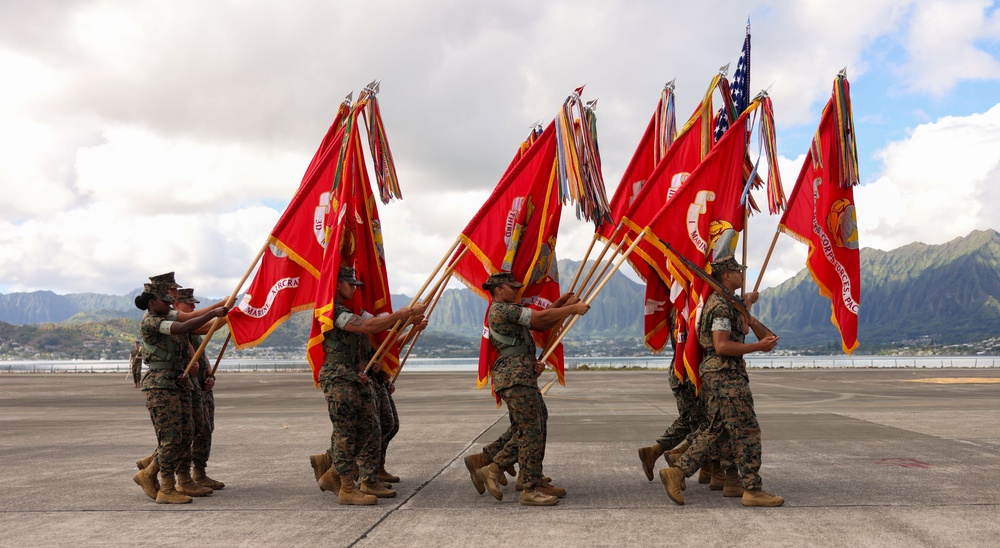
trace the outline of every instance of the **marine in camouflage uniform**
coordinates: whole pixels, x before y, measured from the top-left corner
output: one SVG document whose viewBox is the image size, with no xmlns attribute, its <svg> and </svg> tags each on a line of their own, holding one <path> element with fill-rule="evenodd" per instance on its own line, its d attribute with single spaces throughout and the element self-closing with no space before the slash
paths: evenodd
<svg viewBox="0 0 1000 548">
<path fill-rule="evenodd" d="M 675 335 L 676 309 L 672 309 L 669 318 L 669 342 L 674 352 L 668 380 L 669 387 L 674 396 L 678 412 L 678 416 L 652 446 L 639 448 L 638 453 L 643 470 L 648 480 L 654 479 L 653 471 L 656 460 L 666 452 L 681 454 L 689 447 L 699 429 L 708 425 L 703 398 L 698 395 L 694 386 L 689 379 L 680 380 L 674 369 L 676 358 L 676 340 Z"/>
<path fill-rule="evenodd" d="M 211 452 L 215 409 L 213 389 L 214 385 L 214 377 L 210 377 L 211 365 L 204 351 L 199 357 L 199 367 L 197 372 L 191 376 L 192 386 L 192 418 L 194 430 L 191 448 L 191 460 L 193 481 L 200 486 L 213 490 L 222 490 L 226 485 L 207 476 L 206 471 L 208 460 Z M 178 289 L 178 305 L 192 308 L 200 302 L 194 296 L 194 290 L 190 288 Z M 189 332 L 186 336 L 190 349 L 198 349 L 202 342 L 202 336 Z"/>
<path fill-rule="evenodd" d="M 188 345 L 182 334 L 195 330 L 214 318 L 225 315 L 226 310 L 221 308 L 198 319 L 182 322 L 169 320 L 170 303 L 174 302 L 171 284 L 163 280 L 144 285 L 144 292 L 136 298 L 136 306 L 147 311 L 140 324 L 143 360 L 150 366 L 141 383 L 147 406 L 157 436 L 158 446 L 154 459 L 133 478 L 149 496 L 159 503 L 191 503 L 191 498 L 175 489 L 175 474 L 186 474 L 185 464 L 190 458 L 190 447 L 193 436 L 193 425 L 191 417 L 192 385 L 188 378 L 180 376 L 186 365 L 184 348 Z M 157 484 L 156 473 L 160 476 Z"/>
<path fill-rule="evenodd" d="M 327 400 L 330 419 L 332 424 L 331 443 L 328 456 L 333 465 L 317 480 L 322 490 L 339 490 L 338 502 L 342 504 L 375 504 L 377 497 L 395 497 L 395 491 L 383 488 L 378 481 L 378 467 L 381 449 L 381 434 L 375 392 L 364 369 L 367 362 L 363 357 L 371 355 L 367 334 L 385 330 L 393 326 L 396 322 L 422 312 L 423 306 L 401 308 L 392 314 L 376 318 L 365 312 L 357 316 L 342 301 L 348 301 L 362 282 L 356 279 L 354 268 L 341 267 L 338 277 L 338 286 L 333 317 L 335 326 L 324 334 L 323 348 L 326 356 L 319 374 L 319 383 Z M 354 479 L 361 479 L 360 492 L 355 490 Z"/>
<path fill-rule="evenodd" d="M 503 500 L 499 488 L 502 471 L 515 463 L 519 463 L 519 477 L 523 490 L 520 503 L 524 505 L 554 505 L 566 490 L 544 482 L 543 477 L 543 463 L 547 433 L 547 411 L 536 379 L 543 370 L 535 355 L 535 347 L 529 329 L 548 330 L 573 313 L 584 314 L 590 307 L 569 294 L 561 296 L 548 310 L 536 311 L 515 303 L 521 283 L 516 281 L 512 274 L 504 272 L 491 275 L 482 287 L 490 291 L 493 298 L 487 316 L 491 342 L 498 351 L 498 356 L 492 366 L 491 372 L 494 392 L 506 403 L 511 423 L 511 438 L 493 458 L 490 465 L 476 470 L 472 480 L 477 489 L 483 483 L 495 498 Z"/>
<path fill-rule="evenodd" d="M 129 358 L 131 374 L 134 382 L 135 388 L 140 388 L 142 365 L 143 364 L 141 349 L 141 341 L 136 340 L 135 345 L 132 351 L 130 351 L 130 358 Z"/>
<path fill-rule="evenodd" d="M 385 468 L 387 449 L 390 442 L 399 430 L 399 420 L 396 408 L 390 392 L 391 380 L 388 373 L 381 369 L 372 376 L 372 383 L 377 399 L 381 435 L 380 440 L 380 455 L 377 470 L 378 480 L 393 483 L 398 482 L 400 478 L 387 472 Z"/>
<path fill-rule="evenodd" d="M 771 351 L 778 339 L 772 334 L 762 337 L 758 343 L 745 344 L 745 335 L 748 330 L 738 310 L 719 292 L 713 292 L 705 302 L 698 331 L 699 344 L 704 348 L 704 356 L 699 368 L 706 405 L 709 426 L 701 431 L 674 467 L 661 469 L 660 476 L 671 499 L 680 504 L 685 503 L 680 491 L 683 478 L 691 476 L 705 461 L 715 447 L 721 451 L 724 469 L 731 458 L 738 473 L 742 489 L 742 501 L 745 506 L 780 506 L 785 499 L 764 492 L 759 474 L 761 463 L 760 427 L 755 414 L 745 361 L 742 356 L 752 351 Z M 741 287 L 745 269 L 731 257 L 711 264 L 713 274 L 719 282 L 731 290 Z M 714 333 L 726 333 L 725 343 L 719 343 Z M 750 319 L 756 328 L 761 325 L 754 319 Z M 725 351 L 720 351 L 719 344 L 726 344 Z"/>
</svg>

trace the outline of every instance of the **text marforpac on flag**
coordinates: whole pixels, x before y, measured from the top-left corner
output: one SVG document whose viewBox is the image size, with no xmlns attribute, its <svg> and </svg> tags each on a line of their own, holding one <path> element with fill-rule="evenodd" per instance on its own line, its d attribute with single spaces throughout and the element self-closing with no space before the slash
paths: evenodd
<svg viewBox="0 0 1000 548">
<path fill-rule="evenodd" d="M 831 320 L 841 334 L 844 353 L 850 354 L 860 345 L 857 339 L 860 296 L 860 257 L 853 187 L 858 181 L 856 149 L 848 80 L 841 74 L 835 82 L 833 96 L 824 108 L 819 126 L 789 199 L 787 208 L 779 224 L 779 229 L 810 246 L 806 264 L 822 296 L 831 299 L 832 312 Z"/>
</svg>

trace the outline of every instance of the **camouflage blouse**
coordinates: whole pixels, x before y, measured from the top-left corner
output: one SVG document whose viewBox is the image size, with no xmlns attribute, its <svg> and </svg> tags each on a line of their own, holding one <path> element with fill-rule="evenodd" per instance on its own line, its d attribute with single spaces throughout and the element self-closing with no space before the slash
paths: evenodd
<svg viewBox="0 0 1000 548">
<path fill-rule="evenodd" d="M 341 378 L 360 383 L 359 375 L 359 363 L 363 360 L 363 356 L 367 343 L 367 336 L 360 333 L 354 333 L 343 329 L 355 314 L 346 306 L 335 302 L 334 317 L 334 328 L 324 334 L 323 346 L 325 354 L 325 359 L 319 375 L 319 381 Z M 365 318 L 366 314 L 362 313 L 361 318 Z"/>
<path fill-rule="evenodd" d="M 146 363 L 168 362 L 174 365 L 174 369 L 157 369 L 148 371 L 142 379 L 142 390 L 163 389 L 174 390 L 178 389 L 176 378 L 186 364 L 183 360 L 182 345 L 186 345 L 186 340 L 178 336 L 169 334 L 172 322 L 165 316 L 154 315 L 146 312 L 140 324 L 140 335 L 143 342 L 141 352 L 143 359 Z"/>
<path fill-rule="evenodd" d="M 498 392 L 515 385 L 536 386 L 537 378 L 534 371 L 535 346 L 529 330 L 532 310 L 517 304 L 494 301 L 490 307 L 487 318 L 489 330 L 514 344 L 508 344 L 491 335 L 490 339 L 493 345 L 500 353 L 492 367 L 493 389 Z M 514 349 L 523 347 L 522 351 L 505 355 L 505 349 Z"/>
<path fill-rule="evenodd" d="M 717 292 L 713 292 L 706 301 L 703 309 L 698 332 L 698 340 L 705 352 L 699 370 L 701 374 L 709 372 L 732 368 L 745 372 L 745 362 L 741 356 L 721 356 L 716 353 L 712 335 L 712 331 L 728 331 L 730 341 L 744 343 L 745 339 L 743 320 L 738 311 L 721 295 Z"/>
</svg>

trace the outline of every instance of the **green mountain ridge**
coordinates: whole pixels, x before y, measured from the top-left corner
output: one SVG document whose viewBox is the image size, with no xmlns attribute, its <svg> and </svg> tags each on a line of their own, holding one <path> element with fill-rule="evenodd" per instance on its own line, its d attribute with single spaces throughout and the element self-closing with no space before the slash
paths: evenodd
<svg viewBox="0 0 1000 548">
<path fill-rule="evenodd" d="M 1000 331 L 1000 232 L 984 229 L 940 245 L 913 243 L 888 252 L 865 247 L 861 252 L 862 287 L 859 326 L 860 354 L 871 354 L 898 346 L 950 346 L 955 353 L 968 353 L 977 349 L 954 347 L 996 338 Z M 134 338 L 141 315 L 132 302 L 138 291 L 122 296 L 83 294 L 57 295 L 49 291 L 0 295 L 0 356 L 124 357 Z M 648 355 L 642 343 L 644 287 L 618 272 L 592 302 L 592 311 L 580 319 L 566 337 L 567 355 Z M 831 302 L 821 296 L 806 269 L 780 285 L 763 291 L 753 313 L 781 336 L 780 349 L 832 353 L 840 353 L 840 335 L 830 321 Z M 415 349 L 415 355 L 430 357 L 464 357 L 477 355 L 487 302 L 467 288 L 444 290 Z M 310 327 L 310 315 L 299 313 L 275 330 L 261 346 L 236 353 L 260 356 L 303 356 Z M 561 260 L 558 267 L 564 291 L 580 267 L 579 261 Z M 412 297 L 397 294 L 390 297 L 396 307 L 410 303 Z"/>
</svg>

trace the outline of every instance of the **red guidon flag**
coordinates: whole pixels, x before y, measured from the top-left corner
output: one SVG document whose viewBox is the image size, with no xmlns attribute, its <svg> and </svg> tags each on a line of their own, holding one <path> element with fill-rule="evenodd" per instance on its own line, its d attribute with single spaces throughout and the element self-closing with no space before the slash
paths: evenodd
<svg viewBox="0 0 1000 548">
<path fill-rule="evenodd" d="M 462 232 L 460 239 L 468 250 L 455 265 L 455 275 L 473 291 L 489 301 L 489 293 L 481 287 L 490 274 L 501 271 L 510 272 L 525 285 L 520 289 L 519 304 L 537 309 L 548 308 L 560 295 L 555 254 L 556 237 L 562 206 L 558 196 L 555 126 L 551 122 L 533 144 L 519 152 L 521 158 L 509 167 L 492 194 Z M 478 385 L 483 388 L 490 378 L 490 370 L 496 357 L 484 319 L 484 329 L 481 344 Z M 547 361 L 556 372 L 560 382 L 564 382 L 563 354 L 561 344 Z M 537 345 L 543 348 L 555 330 L 542 333 L 531 331 Z"/>
<path fill-rule="evenodd" d="M 633 159 L 615 195 L 615 200 L 627 201 L 628 206 L 620 216 L 621 231 L 614 243 L 622 247 L 628 247 L 687 179 L 692 171 L 699 165 L 707 152 L 706 143 L 711 143 L 710 114 L 712 110 L 712 94 L 724 79 L 717 75 L 710 84 L 703 99 L 673 142 L 653 168 Z M 667 267 L 666 259 L 660 250 L 647 242 L 641 242 L 627 259 L 637 273 L 646 283 L 644 311 L 644 342 L 652 352 L 662 352 L 669 342 L 669 322 L 673 276 Z M 646 179 L 642 185 L 635 185 L 640 178 Z M 627 184 L 628 193 L 622 193 L 622 186 Z M 643 175 L 643 169 L 650 169 Z M 641 146 L 635 154 L 640 154 Z"/>
<path fill-rule="evenodd" d="M 779 224 L 779 229 L 810 246 L 806 264 L 821 294 L 831 300 L 832 311 L 831 320 L 840 332 L 844 353 L 851 354 L 858 346 L 857 334 L 861 283 L 859 245 L 853 187 L 859 182 L 855 140 L 848 81 L 842 73 L 835 82 L 833 96 L 824 109 L 819 126 L 789 199 L 787 208 Z"/>
<path fill-rule="evenodd" d="M 708 288 L 679 261 L 671 258 L 663 242 L 670 244 L 675 251 L 699 266 L 708 267 L 714 250 L 734 245 L 736 234 L 742 230 L 744 214 L 741 199 L 743 188 L 743 166 L 747 144 L 747 117 L 759 103 L 755 101 L 722 137 L 674 194 L 649 222 L 645 239 L 669 260 L 669 264 L 660 265 L 662 269 L 670 271 L 676 284 L 671 299 L 677 310 L 678 332 L 687 336 L 678 338 L 677 353 L 683 358 L 675 360 L 675 367 L 680 368 L 683 364 L 684 371 L 696 386 L 701 385 L 698 370 L 700 355 L 697 338 L 697 305 L 708 296 Z"/>
<path fill-rule="evenodd" d="M 241 349 L 256 346 L 264 340 L 293 313 L 312 308 L 326 236 L 322 228 L 333 176 L 331 166 L 335 165 L 343 139 L 345 118 L 349 109 L 343 104 L 315 154 L 295 195 L 269 235 L 268 245 L 254 278 L 239 305 L 231 309 L 227 318 L 236 348 Z"/>
<path fill-rule="evenodd" d="M 367 312 L 377 317 L 392 312 L 385 266 L 380 223 L 364 160 L 360 134 L 356 122 L 361 109 L 356 107 L 347 122 L 346 141 L 339 178 L 329 200 L 329 208 L 324 221 L 327 243 L 321 266 L 311 331 L 307 347 L 307 357 L 316 383 L 325 358 L 325 352 L 322 345 L 325 333 L 334 327 L 334 304 L 336 299 L 339 270 L 342 265 L 354 267 L 358 277 L 363 283 L 350 301 L 343 303 L 356 314 Z M 397 369 L 399 361 L 397 345 L 392 344 L 383 363 L 391 372 Z M 372 337 L 373 347 L 377 349 L 388 333 L 383 333 Z"/>
</svg>

